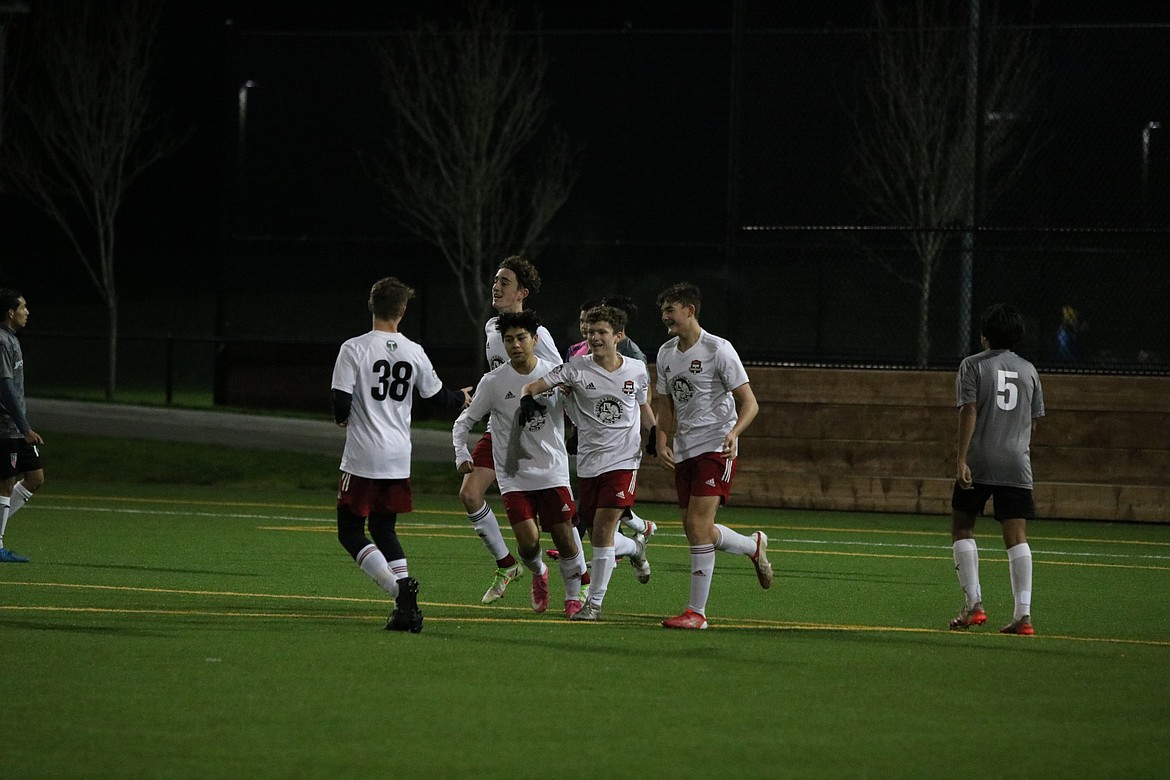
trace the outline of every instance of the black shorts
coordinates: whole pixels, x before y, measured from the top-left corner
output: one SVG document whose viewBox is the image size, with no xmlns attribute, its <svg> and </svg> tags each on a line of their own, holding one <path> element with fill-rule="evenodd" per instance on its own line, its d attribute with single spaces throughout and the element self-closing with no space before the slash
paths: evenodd
<svg viewBox="0 0 1170 780">
<path fill-rule="evenodd" d="M 38 446 L 27 442 L 23 438 L 16 438 L 0 439 L 0 480 L 5 480 L 24 473 L 40 470 L 42 465 Z"/>
<path fill-rule="evenodd" d="M 994 516 L 997 521 L 1020 518 L 1033 520 L 1036 516 L 1032 489 L 999 485 L 989 485 L 976 483 L 969 489 L 964 489 L 956 482 L 953 489 L 951 504 L 953 510 L 976 515 L 981 515 L 989 498 L 994 498 Z"/>
</svg>

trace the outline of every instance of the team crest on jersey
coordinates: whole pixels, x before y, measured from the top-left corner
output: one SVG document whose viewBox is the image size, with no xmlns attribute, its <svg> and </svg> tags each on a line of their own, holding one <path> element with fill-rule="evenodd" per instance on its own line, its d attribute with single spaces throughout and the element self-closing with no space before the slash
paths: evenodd
<svg viewBox="0 0 1170 780">
<path fill-rule="evenodd" d="M 501 357 L 496 355 L 492 355 L 489 360 L 489 367 L 491 371 L 503 364 L 506 361 Z"/>
<path fill-rule="evenodd" d="M 398 347 L 397 343 L 392 340 L 388 340 L 385 346 L 390 352 L 394 352 Z"/>
<path fill-rule="evenodd" d="M 614 424 L 622 418 L 622 405 L 619 400 L 610 396 L 605 396 L 596 402 L 595 411 L 598 419 L 607 424 Z"/>
<path fill-rule="evenodd" d="M 677 404 L 685 404 L 694 396 L 695 390 L 688 378 L 681 376 L 670 379 L 669 386 L 671 395 Z"/>
<path fill-rule="evenodd" d="M 635 391 L 635 383 L 631 380 L 626 380 L 623 385 L 622 392 L 626 395 L 632 396 Z"/>
<path fill-rule="evenodd" d="M 697 374 L 701 373 L 703 369 L 701 361 L 697 359 L 692 360 L 689 368 L 689 372 L 693 374 Z"/>
</svg>

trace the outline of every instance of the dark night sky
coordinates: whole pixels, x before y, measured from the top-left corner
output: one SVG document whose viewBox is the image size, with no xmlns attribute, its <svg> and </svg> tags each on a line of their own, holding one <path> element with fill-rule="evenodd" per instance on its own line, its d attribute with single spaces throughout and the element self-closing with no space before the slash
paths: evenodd
<svg viewBox="0 0 1170 780">
<path fill-rule="evenodd" d="M 243 235 L 400 236 L 356 162 L 356 150 L 377 141 L 366 123 L 378 113 L 373 75 L 361 70 L 357 49 L 364 33 L 400 29 L 419 16 L 440 17 L 463 5 L 457 2 L 339 2 L 328 4 L 275 0 L 193 3 L 171 1 L 168 6 L 158 73 L 157 100 L 171 127 L 192 130 L 191 140 L 171 158 L 155 166 L 131 192 L 124 213 L 122 250 L 144 262 L 167 256 L 178 275 L 222 247 L 236 151 L 235 92 L 241 80 L 254 77 L 261 85 L 251 92 L 244 205 L 234 220 Z M 725 69 L 726 37 L 708 34 L 730 26 L 731 2 L 514 2 L 520 28 L 534 24 L 539 6 L 541 28 L 559 39 L 550 75 L 555 118 L 583 144 L 583 172 L 573 199 L 557 223 L 562 235 L 578 241 L 719 242 L 724 232 L 726 145 Z M 821 223 L 850 219 L 840 169 L 848 128 L 842 123 L 840 90 L 817 87 L 822 73 L 838 69 L 836 84 L 849 82 L 848 59 L 823 48 L 808 55 L 794 45 L 792 53 L 764 59 L 766 72 L 746 74 L 765 87 L 772 77 L 793 93 L 778 101 L 751 103 L 744 141 L 758 154 L 776 154 L 745 166 L 743 221 Z M 872 0 L 797 3 L 744 0 L 743 21 L 748 30 L 832 30 L 856 29 L 866 21 Z M 1170 22 L 1170 2 L 1037 2 L 1035 19 L 1043 24 Z M 37 265 L 62 263 L 63 246 L 45 221 L 6 198 L 0 201 L 5 245 L 31 254 Z M 1109 171 L 1133 168 L 1133 160 L 1113 160 L 1105 127 L 1099 141 L 1086 142 L 1078 154 L 1102 171 L 1101 186 L 1109 186 Z M 1082 124 L 1101 118 L 1091 103 L 1142 99 L 1124 94 L 1125 84 L 1077 85 L 1086 103 Z M 1062 69 L 1109 71 L 1113 63 L 1093 63 L 1094 52 L 1065 50 Z M 345 32 L 317 51 L 303 32 Z M 82 286 L 88 284 L 71 258 L 60 266 Z M 1046 173 L 1060 184 L 1062 166 L 1050 163 Z M 642 56 L 646 49 L 664 54 L 659 60 Z M 126 271 L 129 288 L 143 281 Z M 1161 81 L 1163 109 L 1170 84 Z M 660 31 L 692 31 L 672 38 Z M 13 263 L 0 258 L 5 273 Z"/>
</svg>

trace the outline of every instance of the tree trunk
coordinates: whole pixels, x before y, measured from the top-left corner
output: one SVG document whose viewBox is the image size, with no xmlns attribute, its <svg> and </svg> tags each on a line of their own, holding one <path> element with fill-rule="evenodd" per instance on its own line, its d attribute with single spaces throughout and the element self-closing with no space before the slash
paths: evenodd
<svg viewBox="0 0 1170 780">
<path fill-rule="evenodd" d="M 930 345 L 929 312 L 929 306 L 932 284 L 934 262 L 932 258 L 923 262 L 923 269 L 918 306 L 917 363 L 918 368 L 925 368 L 929 359 Z"/>
<path fill-rule="evenodd" d="M 118 302 L 116 293 L 111 291 L 106 298 L 108 323 L 107 344 L 107 370 L 105 390 L 105 398 L 110 401 L 114 400 L 116 388 L 118 331 Z"/>
</svg>

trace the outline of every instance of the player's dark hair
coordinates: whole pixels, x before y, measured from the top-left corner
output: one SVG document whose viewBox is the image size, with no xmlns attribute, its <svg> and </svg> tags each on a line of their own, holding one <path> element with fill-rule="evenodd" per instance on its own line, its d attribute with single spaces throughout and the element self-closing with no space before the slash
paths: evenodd
<svg viewBox="0 0 1170 780">
<path fill-rule="evenodd" d="M 499 315 L 496 322 L 496 328 L 502 335 L 510 328 L 518 328 L 528 331 L 532 336 L 537 336 L 541 321 L 535 312 L 531 310 L 524 310 L 517 312 L 506 312 Z"/>
<path fill-rule="evenodd" d="M 627 324 L 627 317 L 624 311 L 615 306 L 602 305 L 591 308 L 585 313 L 584 320 L 586 324 L 601 322 L 607 322 L 612 328 L 614 332 L 624 332 Z"/>
<path fill-rule="evenodd" d="M 586 312 L 604 303 L 603 299 L 597 298 L 591 298 L 584 301 L 580 306 L 580 312 Z"/>
<path fill-rule="evenodd" d="M 415 296 L 415 291 L 395 277 L 386 277 L 375 282 L 371 289 L 367 307 L 378 320 L 388 320 L 400 316 L 404 310 L 408 301 Z"/>
<path fill-rule="evenodd" d="M 517 255 L 506 257 L 497 268 L 511 270 L 516 276 L 519 287 L 528 290 L 530 295 L 538 294 L 541 284 L 541 278 L 536 268 L 528 261 Z"/>
<path fill-rule="evenodd" d="M 660 292 L 656 299 L 656 304 L 660 310 L 665 303 L 674 303 L 694 306 L 697 318 L 701 304 L 701 291 L 696 285 L 686 282 L 681 282 L 670 285 Z"/>
<path fill-rule="evenodd" d="M 0 318 L 7 319 L 8 313 L 13 310 L 17 309 L 20 305 L 20 299 L 24 296 L 18 291 L 11 288 L 2 288 L 0 291 Z"/>
<path fill-rule="evenodd" d="M 1023 315 L 1016 307 L 1005 303 L 998 303 L 986 308 L 981 317 L 981 333 L 987 340 L 992 349 L 1011 349 L 1022 340 L 1026 330 Z"/>
<path fill-rule="evenodd" d="M 605 296 L 600 303 L 602 305 L 614 307 L 620 309 L 626 314 L 627 322 L 632 322 L 636 317 L 638 312 L 638 308 L 630 296 L 619 294 Z"/>
</svg>

